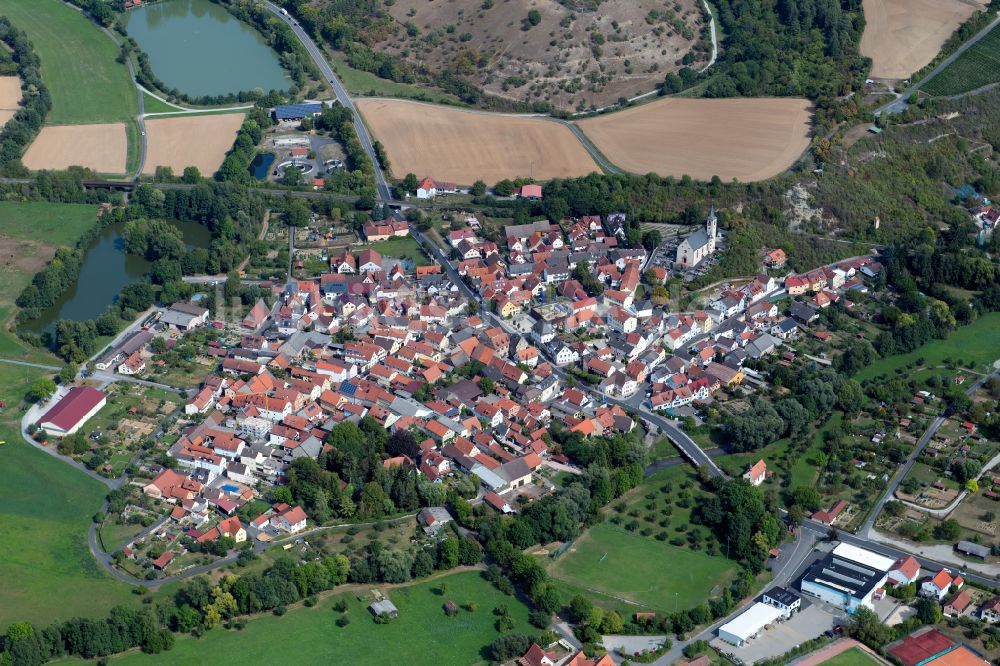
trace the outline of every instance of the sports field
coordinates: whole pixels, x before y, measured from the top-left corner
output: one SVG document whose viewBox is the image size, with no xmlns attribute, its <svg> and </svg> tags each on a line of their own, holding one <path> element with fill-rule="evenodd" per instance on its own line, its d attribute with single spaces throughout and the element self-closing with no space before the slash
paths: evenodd
<svg viewBox="0 0 1000 666">
<path fill-rule="evenodd" d="M 727 583 L 735 568 L 734 563 L 722 557 L 714 557 L 673 546 L 649 537 L 638 536 L 606 522 L 593 527 L 577 540 L 567 552 L 559 557 L 549 570 L 551 576 L 572 586 L 607 596 L 609 601 L 626 601 L 651 609 L 666 611 L 689 608 L 704 602 L 716 587 Z"/>
<path fill-rule="evenodd" d="M 924 86 L 922 90 L 930 94 L 942 96 L 954 95 L 971 91 L 990 84 L 1000 82 L 1000 28 L 995 27 L 992 31 L 962 54 L 953 62 Z"/>
<path fill-rule="evenodd" d="M 19 77 L 15 76 L 0 76 L 0 126 L 4 125 L 14 114 L 18 110 L 21 97 L 21 83 Z"/>
<path fill-rule="evenodd" d="M 491 611 L 501 604 L 506 605 L 515 623 L 514 631 L 536 636 L 540 632 L 527 623 L 528 609 L 517 598 L 504 595 L 484 580 L 478 572 L 463 572 L 406 587 L 388 588 L 382 585 L 351 586 L 352 593 L 328 597 L 312 608 L 299 607 L 280 617 L 264 615 L 251 620 L 243 631 L 212 630 L 199 639 L 187 636 L 178 638 L 172 650 L 158 655 L 131 654 L 119 659 L 111 659 L 112 664 L 191 666 L 205 664 L 216 666 L 241 666 L 248 663 L 270 664 L 375 666 L 385 664 L 405 664 L 409 666 L 465 666 L 488 663 L 484 648 L 500 635 L 495 628 L 497 616 Z M 371 589 L 384 590 L 399 610 L 399 618 L 383 626 L 374 623 L 364 601 L 359 601 L 356 595 L 368 595 Z M 445 617 L 441 606 L 450 599 L 460 606 L 472 600 L 479 605 L 474 613 L 461 608 L 455 617 Z M 347 600 L 349 625 L 339 628 L 335 623 L 340 614 L 332 610 L 333 601 L 340 598 Z M 447 582 L 446 595 L 437 593 L 441 582 Z"/>
<path fill-rule="evenodd" d="M 87 531 L 92 517 L 100 508 L 106 487 L 57 460 L 32 448 L 21 440 L 16 424 L 20 416 L 19 403 L 28 385 L 42 374 L 38 369 L 0 364 L 0 396 L 9 406 L 0 416 L 0 441 L 7 441 L 0 448 L 0 466 L 3 481 L 0 485 L 0 593 L 0 633 L 13 621 L 29 620 L 43 625 L 75 616 L 102 617 L 112 606 L 136 599 L 129 587 L 116 581 L 102 569 L 88 552 Z"/>
<path fill-rule="evenodd" d="M 53 107 L 46 120 L 50 124 L 90 123 L 122 121 L 137 114 L 137 96 L 125 65 L 115 61 L 119 51 L 110 38 L 80 12 L 59 0 L 0 0 L 0 14 L 8 16 L 15 26 L 26 31 L 42 61 L 42 76 L 52 98 Z"/>
<path fill-rule="evenodd" d="M 422 178 L 428 176 L 438 180 L 470 185 L 479 178 L 489 185 L 506 178 L 529 177 L 539 180 L 582 176 L 600 169 L 567 127 L 540 118 L 484 113 L 401 100 L 363 99 L 356 102 L 375 138 L 385 144 L 393 174 L 398 177 L 413 173 Z"/>
<path fill-rule="evenodd" d="M 976 5 L 986 5 L 985 0 L 863 0 L 866 25 L 860 44 L 860 53 L 873 59 L 871 78 L 904 79 L 931 62 L 954 31 L 976 11 Z"/>
<path fill-rule="evenodd" d="M 791 98 L 721 99 L 694 99 L 670 98 L 655 101 L 619 112 L 587 119 L 577 124 L 610 161 L 624 170 L 641 174 L 652 172 L 665 176 L 688 176 L 705 180 L 717 175 L 723 180 L 755 181 L 773 177 L 791 166 L 809 146 L 811 113 L 808 100 Z"/>
<path fill-rule="evenodd" d="M 63 204 L 40 202 L 0 202 L 0 354 L 21 356 L 28 350 L 7 330 L 15 308 L 14 301 L 21 291 L 52 256 L 59 245 L 73 246 L 81 235 L 96 222 L 96 207 L 91 205 Z"/>
<path fill-rule="evenodd" d="M 159 119 L 147 119 L 145 123 L 148 141 L 146 158 L 143 173 L 149 175 L 155 173 L 156 166 L 170 166 L 177 175 L 187 166 L 196 166 L 204 176 L 211 176 L 219 168 L 226 154 L 233 145 L 237 133 L 243 121 L 244 114 L 199 115 Z"/>
<path fill-rule="evenodd" d="M 969 325 L 954 330 L 945 340 L 935 340 L 910 353 L 878 359 L 855 376 L 856 380 L 861 381 L 875 377 L 884 373 L 892 376 L 895 371 L 919 359 L 924 359 L 922 367 L 933 367 L 945 364 L 945 359 L 949 358 L 964 365 L 968 361 L 974 362 L 978 370 L 982 370 L 1000 358 L 1000 313 L 987 313 Z"/>
<path fill-rule="evenodd" d="M 836 655 L 827 661 L 822 662 L 824 666 L 873 666 L 877 663 L 874 659 L 857 647 L 853 647 Z"/>
<path fill-rule="evenodd" d="M 25 166 L 32 170 L 51 169 L 64 169 L 71 166 L 83 166 L 105 174 L 125 174 L 128 148 L 126 125 L 122 123 L 107 123 L 105 124 L 45 126 L 26 152 L 22 160 Z"/>
</svg>

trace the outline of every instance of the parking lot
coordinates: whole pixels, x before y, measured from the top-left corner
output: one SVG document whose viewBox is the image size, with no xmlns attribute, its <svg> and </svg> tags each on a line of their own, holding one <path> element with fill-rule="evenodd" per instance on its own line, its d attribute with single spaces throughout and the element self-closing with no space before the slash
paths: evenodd
<svg viewBox="0 0 1000 666">
<path fill-rule="evenodd" d="M 718 638 L 712 640 L 711 645 L 721 653 L 731 656 L 736 663 L 751 664 L 782 655 L 804 642 L 818 637 L 827 631 L 833 631 L 835 625 L 842 623 L 847 613 L 811 598 L 802 597 L 802 610 L 786 621 L 778 623 L 761 631 L 757 637 L 751 640 L 743 647 L 737 647 Z"/>
</svg>

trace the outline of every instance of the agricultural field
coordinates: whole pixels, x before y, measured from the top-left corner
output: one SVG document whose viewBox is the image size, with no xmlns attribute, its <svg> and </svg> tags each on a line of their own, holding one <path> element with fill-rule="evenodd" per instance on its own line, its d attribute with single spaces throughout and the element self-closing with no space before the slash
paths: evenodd
<svg viewBox="0 0 1000 666">
<path fill-rule="evenodd" d="M 0 364 L 0 397 L 9 407 L 0 413 L 0 448 L 0 469 L 4 470 L 0 493 L 0 573 L 0 629 L 17 620 L 29 620 L 42 625 L 76 616 L 101 616 L 112 607 L 135 598 L 129 587 L 115 580 L 101 568 L 88 551 L 87 532 L 92 517 L 100 508 L 107 489 L 99 483 L 60 461 L 32 448 L 21 439 L 17 425 L 21 414 L 21 398 L 29 385 L 42 374 L 38 369 Z"/>
<path fill-rule="evenodd" d="M 960 94 L 971 91 L 990 84 L 1000 82 L 1000 29 L 994 28 L 988 35 L 967 50 L 923 87 L 923 91 L 933 95 L 943 96 Z"/>
<path fill-rule="evenodd" d="M 418 176 L 470 185 L 479 178 L 490 185 L 504 178 L 530 177 L 539 180 L 581 176 L 600 170 L 570 130 L 554 122 L 538 118 L 476 112 L 400 100 L 362 99 L 356 104 L 376 138 L 386 146 L 393 175 L 400 177 L 412 172 Z"/>
<path fill-rule="evenodd" d="M 19 102 L 21 99 L 21 82 L 18 76 L 0 76 L 0 126 L 4 125 L 12 118 L 19 107 Z"/>
<path fill-rule="evenodd" d="M 972 363 L 977 370 L 985 370 L 1000 358 L 1000 313 L 989 313 L 982 316 L 973 323 L 959 328 L 943 340 L 933 340 L 913 352 L 878 359 L 855 376 L 855 380 L 862 381 L 885 375 L 890 376 L 908 365 L 922 359 L 920 366 L 931 368 L 949 364 L 947 359 L 963 364 Z"/>
<path fill-rule="evenodd" d="M 212 663 L 216 666 L 242 665 L 251 654 L 255 663 L 293 663 L 302 665 L 344 663 L 356 666 L 405 663 L 409 666 L 465 666 L 488 663 L 485 649 L 498 635 L 493 608 L 506 604 L 515 623 L 515 631 L 531 635 L 539 633 L 527 623 L 528 608 L 516 598 L 503 595 L 484 580 L 479 572 L 461 572 L 441 576 L 431 581 L 401 586 L 369 585 L 351 586 L 351 591 L 337 590 L 312 608 L 298 607 L 281 617 L 263 615 L 250 620 L 243 631 L 212 630 L 199 639 L 187 636 L 178 638 L 172 650 L 158 655 L 144 655 L 138 652 L 109 660 L 113 664 L 167 664 L 181 666 Z M 368 610 L 372 588 L 382 591 L 399 609 L 399 618 L 385 625 L 375 624 Z M 461 607 L 469 602 L 477 604 L 475 612 L 460 607 L 457 617 L 447 618 L 441 607 L 449 599 Z M 339 628 L 335 623 L 340 616 L 332 607 L 340 598 L 347 602 L 349 624 Z M 445 593 L 441 595 L 441 583 L 448 585 Z"/>
<path fill-rule="evenodd" d="M 0 202 L 0 325 L 0 354 L 24 355 L 27 349 L 7 330 L 15 309 L 14 301 L 21 291 L 52 256 L 59 245 L 72 246 L 85 231 L 96 223 L 96 207 L 91 205 L 59 204 L 40 202 L 19 203 L 11 202 Z"/>
<path fill-rule="evenodd" d="M 607 520 L 589 529 L 549 565 L 549 572 L 568 595 L 583 593 L 601 606 L 623 608 L 625 615 L 630 615 L 636 605 L 653 610 L 672 611 L 677 607 L 684 609 L 701 603 L 729 581 L 737 567 L 720 553 L 714 539 L 705 527 L 690 523 L 691 512 L 702 492 L 695 483 L 693 472 L 686 465 L 669 468 L 646 479 L 642 485 L 614 503 L 607 512 Z"/>
<path fill-rule="evenodd" d="M 449 3 L 433 3 L 420 0 L 400 0 L 387 6 L 396 26 L 393 37 L 376 45 L 376 50 L 391 53 L 430 71 L 454 71 L 463 79 L 493 95 L 526 102 L 543 101 L 565 110 L 599 107 L 615 103 L 619 97 L 630 97 L 656 89 L 667 73 L 679 70 L 683 59 L 690 52 L 688 66 L 698 70 L 706 64 L 711 54 L 710 42 L 700 39 L 704 18 L 700 0 L 680 0 L 666 4 L 652 0 L 606 0 L 602 2 L 540 3 L 529 0 L 484 3 L 480 0 L 461 0 Z M 537 12 L 532 23 L 528 12 Z"/>
<path fill-rule="evenodd" d="M 722 180 L 758 181 L 772 177 L 789 168 L 809 146 L 811 115 L 808 100 L 789 98 L 725 99 L 693 99 L 671 98 L 662 99 L 618 112 L 583 120 L 578 125 L 607 159 L 622 169 L 639 174 L 654 172 L 664 176 L 690 176 L 704 181 L 718 175 Z"/>
<path fill-rule="evenodd" d="M 117 62 L 118 49 L 109 37 L 79 11 L 60 0 L 0 0 L 0 14 L 8 16 L 15 26 L 26 31 L 42 63 L 41 72 L 52 99 L 53 107 L 45 121 L 50 124 L 105 123 L 127 120 L 138 112 L 137 96 L 125 65 Z"/>
<path fill-rule="evenodd" d="M 244 114 L 207 115 L 195 114 L 179 117 L 147 119 L 146 123 L 148 148 L 143 174 L 153 175 L 157 166 L 170 166 L 178 176 L 186 166 L 196 166 L 203 175 L 209 177 L 217 171 L 227 152 L 231 149 L 237 133 L 243 121 Z"/>
<path fill-rule="evenodd" d="M 45 126 L 27 150 L 22 161 L 27 168 L 34 170 L 50 169 L 57 170 L 75 166 L 83 166 L 104 174 L 125 174 L 128 146 L 125 123 L 107 123 L 103 124 Z"/>
<path fill-rule="evenodd" d="M 873 59 L 871 77 L 882 79 L 905 79 L 932 61 L 946 41 L 956 29 L 977 11 L 976 5 L 986 5 L 985 0 L 864 0 L 863 5 L 866 25 L 860 44 L 860 53 Z"/>
</svg>

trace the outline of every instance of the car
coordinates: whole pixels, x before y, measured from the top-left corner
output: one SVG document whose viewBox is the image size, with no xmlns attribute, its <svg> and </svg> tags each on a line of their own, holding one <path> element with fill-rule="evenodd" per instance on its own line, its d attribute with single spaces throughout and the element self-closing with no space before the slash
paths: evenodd
<svg viewBox="0 0 1000 666">
<path fill-rule="evenodd" d="M 141 133 L 142 136 L 145 136 L 146 134 L 145 130 L 142 130 Z"/>
</svg>

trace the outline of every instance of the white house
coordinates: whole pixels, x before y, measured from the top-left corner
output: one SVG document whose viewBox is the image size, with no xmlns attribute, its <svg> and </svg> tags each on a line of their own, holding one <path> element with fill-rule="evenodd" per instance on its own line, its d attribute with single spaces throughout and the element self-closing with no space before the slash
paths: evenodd
<svg viewBox="0 0 1000 666">
<path fill-rule="evenodd" d="M 755 486 L 759 486 L 766 480 L 767 472 L 767 467 L 765 461 L 759 460 L 753 465 L 743 474 L 743 478 Z"/>
<path fill-rule="evenodd" d="M 762 598 L 763 603 L 776 608 L 781 611 L 786 620 L 793 614 L 799 610 L 801 606 L 801 598 L 796 594 L 790 591 L 780 587 L 776 587 L 765 592 Z"/>
<path fill-rule="evenodd" d="M 949 570 L 942 568 L 936 575 L 923 582 L 920 589 L 921 596 L 936 598 L 940 602 L 946 597 L 953 586 L 957 589 L 961 589 L 964 584 L 964 579 L 960 576 L 952 577 Z"/>
<path fill-rule="evenodd" d="M 920 574 L 920 563 L 912 556 L 907 556 L 898 559 L 888 573 L 888 582 L 894 585 L 907 585 L 917 580 Z"/>
<path fill-rule="evenodd" d="M 306 527 L 307 516 L 301 507 L 295 506 L 286 509 L 271 519 L 272 526 L 284 531 L 294 534 L 300 531 Z"/>
</svg>

